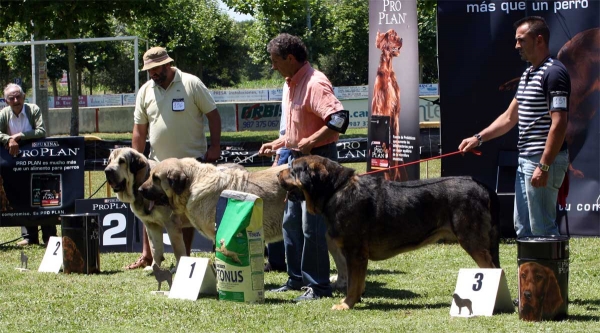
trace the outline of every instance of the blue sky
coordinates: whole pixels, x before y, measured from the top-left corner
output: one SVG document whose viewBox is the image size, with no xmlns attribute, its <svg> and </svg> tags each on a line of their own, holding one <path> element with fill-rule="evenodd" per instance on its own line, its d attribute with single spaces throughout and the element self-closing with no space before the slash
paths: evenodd
<svg viewBox="0 0 600 333">
<path fill-rule="evenodd" d="M 249 20 L 253 19 L 252 16 L 249 15 L 236 13 L 236 12 L 230 9 L 220 0 L 219 1 L 219 6 L 231 16 L 234 20 L 239 21 Z"/>
</svg>

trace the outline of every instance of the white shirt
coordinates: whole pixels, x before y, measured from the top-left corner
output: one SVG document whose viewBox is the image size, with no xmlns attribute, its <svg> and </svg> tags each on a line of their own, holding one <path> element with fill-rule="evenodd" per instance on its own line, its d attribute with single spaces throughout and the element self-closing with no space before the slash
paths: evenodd
<svg viewBox="0 0 600 333">
<path fill-rule="evenodd" d="M 9 135 L 12 135 L 29 131 L 33 129 L 28 119 L 25 110 L 24 106 L 21 111 L 17 117 L 11 109 L 10 117 L 8 125 Z"/>
<path fill-rule="evenodd" d="M 287 124 L 287 120 L 286 122 L 287 117 L 287 113 L 285 107 L 285 103 L 281 102 L 281 109 L 280 126 L 279 135 L 280 137 L 284 135 L 285 135 Z M 285 81 L 283 87 L 283 91 L 282 96 L 284 95 L 289 88 L 287 82 L 288 81 Z M 282 148 L 281 148 L 277 150 L 277 154 L 279 154 Z"/>
</svg>

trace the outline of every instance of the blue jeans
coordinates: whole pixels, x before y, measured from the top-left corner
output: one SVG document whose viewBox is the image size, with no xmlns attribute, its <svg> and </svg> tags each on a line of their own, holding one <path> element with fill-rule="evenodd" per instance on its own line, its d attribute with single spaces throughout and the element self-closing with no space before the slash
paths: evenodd
<svg viewBox="0 0 600 333">
<path fill-rule="evenodd" d="M 556 223 L 556 208 L 558 193 L 568 167 L 568 153 L 565 149 L 557 155 L 548 172 L 548 181 L 546 186 L 542 188 L 536 188 L 531 185 L 532 176 L 541 158 L 541 154 L 527 157 L 519 156 L 517 172 L 515 182 L 514 226 L 518 238 L 532 236 L 542 236 L 559 235 L 558 225 Z"/>
<path fill-rule="evenodd" d="M 267 244 L 268 257 L 268 261 L 273 269 L 277 270 L 281 270 L 285 269 L 286 265 L 285 258 L 285 250 L 284 241 L 279 242 Z M 285 148 L 281 148 L 279 155 L 280 155 L 277 165 L 287 164 L 290 156 L 290 150 Z"/>
<path fill-rule="evenodd" d="M 332 290 L 329 280 L 330 267 L 328 250 L 325 236 L 327 231 L 324 216 L 308 214 L 305 202 L 296 202 L 288 201 L 286 210 L 283 219 L 283 232 L 287 264 L 288 277 L 287 286 L 296 289 L 305 286 L 311 287 L 316 295 L 322 297 L 328 297 L 332 295 Z M 337 151 L 335 143 L 313 149 L 312 154 L 322 156 L 337 161 Z M 299 154 L 293 153 L 291 159 L 299 158 Z"/>
</svg>

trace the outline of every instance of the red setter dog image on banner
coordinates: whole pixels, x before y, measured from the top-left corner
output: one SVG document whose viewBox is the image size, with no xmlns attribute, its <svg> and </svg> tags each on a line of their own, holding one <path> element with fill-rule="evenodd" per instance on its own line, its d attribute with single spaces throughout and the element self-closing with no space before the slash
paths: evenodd
<svg viewBox="0 0 600 333">
<path fill-rule="evenodd" d="M 393 67 L 393 59 L 399 56 L 403 41 L 393 29 L 390 29 L 384 33 L 377 32 L 376 47 L 381 50 L 380 62 L 378 67 L 374 86 L 371 111 L 373 116 L 384 116 L 389 117 L 390 137 L 398 136 L 400 131 L 399 119 L 401 108 L 401 95 L 400 90 Z M 396 168 L 385 173 L 385 179 L 394 180 L 408 180 L 405 168 Z M 399 162 L 391 160 L 390 167 L 397 166 Z M 392 151 L 396 148 L 391 145 Z"/>
</svg>

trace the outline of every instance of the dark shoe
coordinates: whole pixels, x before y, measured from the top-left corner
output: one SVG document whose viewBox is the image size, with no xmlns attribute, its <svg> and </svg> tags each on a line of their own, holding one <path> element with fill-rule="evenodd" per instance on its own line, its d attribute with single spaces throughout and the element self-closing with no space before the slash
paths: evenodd
<svg viewBox="0 0 600 333">
<path fill-rule="evenodd" d="M 125 267 L 126 270 L 131 270 L 139 268 L 144 268 L 151 265 L 152 264 L 152 260 L 147 258 L 142 255 L 135 261 L 135 262 Z"/>
<path fill-rule="evenodd" d="M 319 296 L 314 293 L 312 288 L 310 287 L 302 287 L 302 290 L 305 290 L 304 294 L 295 298 L 293 301 L 295 302 L 299 302 L 312 300 L 316 300 L 320 298 Z"/>
<path fill-rule="evenodd" d="M 287 267 L 284 267 L 272 266 L 271 263 L 267 263 L 266 265 L 265 263 L 264 270 L 266 272 L 287 272 Z"/>
<path fill-rule="evenodd" d="M 286 284 L 278 288 L 269 290 L 271 292 L 275 292 L 279 293 L 280 292 L 284 292 L 293 290 L 297 290 L 299 289 L 294 289 L 289 286 Z"/>
</svg>

